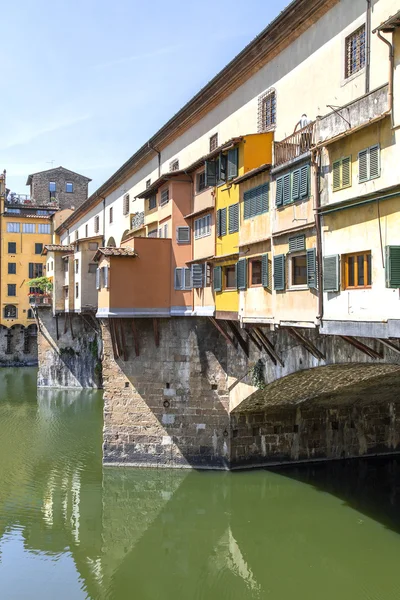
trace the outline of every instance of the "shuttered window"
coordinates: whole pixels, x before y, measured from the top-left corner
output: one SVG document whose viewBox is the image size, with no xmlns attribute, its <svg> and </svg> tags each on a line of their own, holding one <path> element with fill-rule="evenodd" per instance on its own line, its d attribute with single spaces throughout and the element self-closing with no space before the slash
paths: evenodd
<svg viewBox="0 0 400 600">
<path fill-rule="evenodd" d="M 359 170 L 359 181 L 360 183 L 376 178 L 380 176 L 380 149 L 379 145 L 375 145 L 370 147 L 359 152 L 358 156 Z"/>
<path fill-rule="evenodd" d="M 225 208 L 217 210 L 217 237 L 221 237 L 226 235 L 227 231 L 227 208 Z"/>
<path fill-rule="evenodd" d="M 109 271 L 108 266 L 104 266 L 102 269 L 102 274 L 103 286 L 104 288 L 108 288 L 109 286 Z"/>
<path fill-rule="evenodd" d="M 316 249 L 312 248 L 307 250 L 306 254 L 307 262 L 307 286 L 311 289 L 317 289 L 318 285 L 317 284 L 317 268 L 316 253 Z"/>
<path fill-rule="evenodd" d="M 264 213 L 268 212 L 269 208 L 269 184 L 267 183 L 246 191 L 243 196 L 244 204 L 244 219 L 249 219 Z"/>
<path fill-rule="evenodd" d="M 149 210 L 152 210 L 156 208 L 157 204 L 157 201 L 155 193 L 154 195 L 150 196 L 149 200 L 148 198 L 149 206 Z"/>
<path fill-rule="evenodd" d="M 263 254 L 262 257 L 262 285 L 265 289 L 269 287 L 269 267 L 268 254 Z"/>
<path fill-rule="evenodd" d="M 130 199 L 129 194 L 127 194 L 124 196 L 123 203 L 123 214 L 126 215 L 129 213 L 129 209 Z"/>
<path fill-rule="evenodd" d="M 229 207 L 229 234 L 240 231 L 239 230 L 239 204 L 237 203 L 230 206 Z"/>
<path fill-rule="evenodd" d="M 218 183 L 220 184 L 226 181 L 227 177 L 227 155 L 222 153 L 219 155 L 218 162 Z"/>
<path fill-rule="evenodd" d="M 204 269 L 205 265 L 203 264 L 193 264 L 192 267 L 192 284 L 193 288 L 203 288 L 204 286 Z"/>
<path fill-rule="evenodd" d="M 100 288 L 100 270 L 98 267 L 96 270 L 96 289 L 99 290 Z"/>
<path fill-rule="evenodd" d="M 176 229 L 176 239 L 179 244 L 189 244 L 190 242 L 190 227 L 188 226 L 178 226 Z"/>
<path fill-rule="evenodd" d="M 192 279 L 191 268 L 182 267 L 184 268 L 175 268 L 174 279 L 174 284 L 175 290 L 190 290 L 192 287 Z"/>
<path fill-rule="evenodd" d="M 218 161 L 212 160 L 208 160 L 205 164 L 205 183 L 206 187 L 212 186 L 212 187 L 216 186 L 217 180 L 217 175 Z"/>
<path fill-rule="evenodd" d="M 100 221 L 99 216 L 95 216 L 94 223 L 94 229 L 95 233 L 98 233 L 99 231 Z"/>
<path fill-rule="evenodd" d="M 228 180 L 234 179 L 238 174 L 238 148 L 234 148 L 230 150 L 229 149 L 227 156 L 227 170 Z"/>
<path fill-rule="evenodd" d="M 290 253 L 299 251 L 304 250 L 305 250 L 305 235 L 299 235 L 297 236 L 289 237 L 289 251 Z"/>
<path fill-rule="evenodd" d="M 275 200 L 276 206 L 288 205 L 289 204 L 308 197 L 310 193 L 310 165 L 306 164 L 276 179 L 276 193 Z"/>
<path fill-rule="evenodd" d="M 341 189 L 346 188 L 351 186 L 351 156 L 347 156 L 340 159 L 334 162 L 332 167 L 333 192 Z"/>
<path fill-rule="evenodd" d="M 400 288 L 400 246 L 387 246 L 386 249 L 386 287 L 391 288 Z"/>
<path fill-rule="evenodd" d="M 323 288 L 325 292 L 335 292 L 339 291 L 340 282 L 339 273 L 339 255 L 333 255 L 324 257 L 323 262 Z"/>
<path fill-rule="evenodd" d="M 161 191 L 160 200 L 160 204 L 161 206 L 169 202 L 169 190 L 168 188 Z"/>
<path fill-rule="evenodd" d="M 247 259 L 243 258 L 245 259 L 240 259 L 237 263 L 236 271 L 237 273 L 237 289 L 240 290 L 246 290 L 247 286 Z"/>
<path fill-rule="evenodd" d="M 213 272 L 213 287 L 214 291 L 221 291 L 222 289 L 222 267 L 214 267 Z"/>
<path fill-rule="evenodd" d="M 274 290 L 280 291 L 285 289 L 285 255 L 278 255 L 274 257 Z"/>
</svg>

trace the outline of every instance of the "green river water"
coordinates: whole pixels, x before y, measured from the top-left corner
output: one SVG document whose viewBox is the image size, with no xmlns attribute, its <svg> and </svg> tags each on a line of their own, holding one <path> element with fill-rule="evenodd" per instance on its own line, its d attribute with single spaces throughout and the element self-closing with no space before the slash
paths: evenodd
<svg viewBox="0 0 400 600">
<path fill-rule="evenodd" d="M 37 391 L 35 369 L 1 369 L 0 374 L 0 599 L 67 600 L 83 599 L 184 600 L 245 600 L 266 598 L 276 600 L 400 600 L 400 459 L 359 461 L 271 471 L 263 470 L 231 473 L 101 468 L 102 397 L 100 392 Z"/>
</svg>

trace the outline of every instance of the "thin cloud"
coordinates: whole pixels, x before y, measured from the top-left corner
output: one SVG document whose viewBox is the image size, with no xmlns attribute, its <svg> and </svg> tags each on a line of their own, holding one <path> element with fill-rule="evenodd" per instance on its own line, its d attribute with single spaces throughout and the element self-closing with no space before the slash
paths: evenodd
<svg viewBox="0 0 400 600">
<path fill-rule="evenodd" d="M 95 69 L 102 69 L 127 63 L 165 55 L 170 54 L 182 49 L 182 45 L 175 45 L 157 49 L 151 52 L 138 54 L 133 55 L 119 58 L 114 60 L 104 62 L 94 66 Z"/>
</svg>

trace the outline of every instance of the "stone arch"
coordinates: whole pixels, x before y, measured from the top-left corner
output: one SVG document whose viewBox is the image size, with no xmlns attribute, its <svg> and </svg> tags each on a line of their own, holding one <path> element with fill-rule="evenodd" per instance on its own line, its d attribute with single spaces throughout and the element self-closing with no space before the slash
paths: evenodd
<svg viewBox="0 0 400 600">
<path fill-rule="evenodd" d="M 130 230 L 125 230 L 123 234 L 121 239 L 121 243 L 127 238 L 130 232 Z"/>
<path fill-rule="evenodd" d="M 116 243 L 114 237 L 110 237 L 107 242 L 106 247 L 116 247 Z"/>
</svg>

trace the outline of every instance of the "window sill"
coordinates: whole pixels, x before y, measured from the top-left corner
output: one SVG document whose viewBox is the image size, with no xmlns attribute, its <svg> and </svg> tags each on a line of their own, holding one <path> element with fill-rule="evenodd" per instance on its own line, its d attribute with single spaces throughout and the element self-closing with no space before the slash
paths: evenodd
<svg viewBox="0 0 400 600">
<path fill-rule="evenodd" d="M 248 289 L 262 288 L 264 286 L 261 284 L 252 284 L 248 286 Z"/>
<path fill-rule="evenodd" d="M 372 285 L 368 285 L 366 286 L 348 286 L 342 289 L 344 290 L 341 291 L 354 291 L 361 290 L 372 289 Z"/>
<path fill-rule="evenodd" d="M 309 290 L 309 289 L 307 285 L 293 285 L 288 288 L 287 289 L 288 292 L 293 291 L 304 291 Z"/>
<path fill-rule="evenodd" d="M 221 291 L 226 292 L 237 292 L 240 291 L 236 288 L 225 288 Z"/>
<path fill-rule="evenodd" d="M 343 77 L 341 84 L 341 87 L 343 87 L 347 85 L 349 83 L 353 81 L 359 77 L 363 75 L 365 75 L 365 67 L 364 67 L 358 71 L 350 76 L 346 78 L 347 77 Z"/>
<path fill-rule="evenodd" d="M 208 237 L 212 236 L 210 231 L 209 233 L 202 235 L 196 237 L 196 236 L 194 237 L 195 241 Z"/>
<path fill-rule="evenodd" d="M 311 198 L 311 196 L 307 196 L 307 197 L 299 199 L 300 200 L 291 201 L 290 203 L 279 205 L 280 206 L 275 205 L 276 210 L 278 210 L 278 211 L 292 206 L 300 204 L 302 202 L 309 201 Z"/>
</svg>

